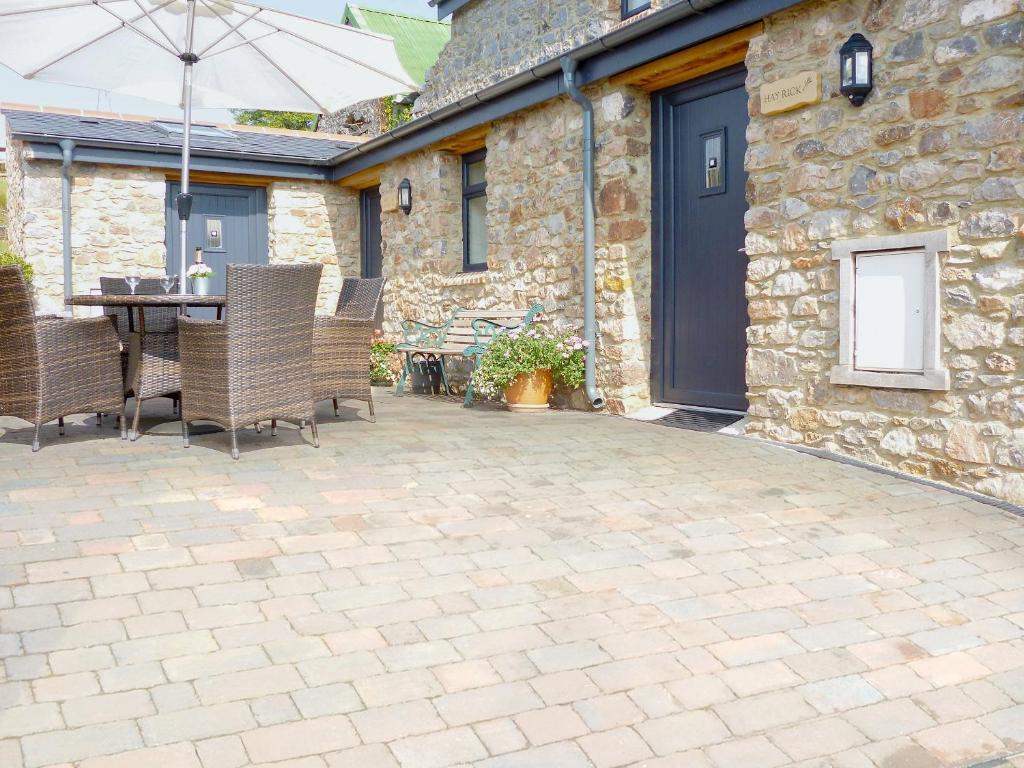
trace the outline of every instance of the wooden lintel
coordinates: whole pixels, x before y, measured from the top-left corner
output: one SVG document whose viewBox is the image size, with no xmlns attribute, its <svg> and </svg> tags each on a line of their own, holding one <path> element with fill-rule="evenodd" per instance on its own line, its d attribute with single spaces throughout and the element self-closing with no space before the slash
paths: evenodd
<svg viewBox="0 0 1024 768">
<path fill-rule="evenodd" d="M 340 185 L 349 188 L 361 190 L 379 186 L 381 182 L 381 175 L 384 165 L 376 165 L 358 172 L 342 179 L 337 182 Z"/>
<path fill-rule="evenodd" d="M 286 182 L 290 179 L 254 175 L 210 172 L 202 171 L 190 171 L 190 181 L 196 183 L 215 184 L 237 186 L 249 186 L 266 187 L 275 182 Z M 165 176 L 168 181 L 179 181 L 181 177 L 181 172 L 172 170 L 166 172 Z"/>
<path fill-rule="evenodd" d="M 636 68 L 610 78 L 611 84 L 632 86 L 651 92 L 689 80 L 744 61 L 750 40 L 763 32 L 763 22 L 757 22 Z"/>
<path fill-rule="evenodd" d="M 445 139 L 432 145 L 431 149 L 437 151 L 445 151 L 460 154 L 464 154 L 485 148 L 487 135 L 490 129 L 490 124 L 486 123 Z"/>
</svg>

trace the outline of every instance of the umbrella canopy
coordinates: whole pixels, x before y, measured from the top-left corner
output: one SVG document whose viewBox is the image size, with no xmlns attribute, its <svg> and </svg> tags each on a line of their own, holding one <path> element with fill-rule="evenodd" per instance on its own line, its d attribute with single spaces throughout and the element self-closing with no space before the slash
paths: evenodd
<svg viewBox="0 0 1024 768">
<path fill-rule="evenodd" d="M 233 0 L 0 0 L 0 62 L 25 78 L 86 87 L 180 105 L 185 111 L 182 194 L 178 202 L 182 228 L 182 286 L 185 267 L 185 228 L 192 200 L 187 191 L 192 106 L 208 108 L 263 109 L 331 113 L 359 101 L 418 90 L 403 68 L 391 38 Z"/>
</svg>

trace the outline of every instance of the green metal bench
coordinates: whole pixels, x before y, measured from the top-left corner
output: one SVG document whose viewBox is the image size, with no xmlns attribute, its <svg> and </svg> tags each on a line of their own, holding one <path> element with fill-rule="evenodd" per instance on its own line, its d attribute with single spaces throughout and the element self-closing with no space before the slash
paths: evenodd
<svg viewBox="0 0 1024 768">
<path fill-rule="evenodd" d="M 544 309 L 539 303 L 525 310 L 511 309 L 473 310 L 457 308 L 444 324 L 436 326 L 414 321 L 402 321 L 403 341 L 396 346 L 396 351 L 404 355 L 403 369 L 395 394 L 402 397 L 408 376 L 412 373 L 412 355 L 417 354 L 433 355 L 440 359 L 443 384 L 447 394 L 452 394 L 444 358 L 451 356 L 474 359 L 474 371 L 478 368 L 489 343 L 497 335 L 517 327 L 528 327 Z M 471 375 L 464 400 L 464 407 L 472 407 L 474 387 Z"/>
</svg>

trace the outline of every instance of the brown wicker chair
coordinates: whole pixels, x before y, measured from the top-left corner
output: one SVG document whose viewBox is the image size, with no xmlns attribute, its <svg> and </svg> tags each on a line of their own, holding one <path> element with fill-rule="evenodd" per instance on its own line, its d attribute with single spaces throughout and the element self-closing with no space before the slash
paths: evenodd
<svg viewBox="0 0 1024 768">
<path fill-rule="evenodd" d="M 121 439 L 126 439 L 123 392 L 117 335 L 106 318 L 68 319 L 35 316 L 30 293 L 18 266 L 0 266 L 0 413 L 29 421 L 36 426 L 32 449 L 39 451 L 39 434 L 42 424 L 58 419 L 60 434 L 64 435 L 64 416 L 75 413 L 107 412 L 121 414 Z"/>
<path fill-rule="evenodd" d="M 386 278 L 356 279 L 347 277 L 343 281 L 335 316 L 317 316 L 314 325 L 314 364 L 313 368 L 314 398 L 316 402 L 332 398 L 335 416 L 339 416 L 339 400 L 348 399 L 368 402 L 371 421 L 376 421 L 369 372 L 370 350 Z"/>
<path fill-rule="evenodd" d="M 270 419 L 274 428 L 279 420 L 311 424 L 314 446 L 319 447 L 312 392 L 312 355 L 313 323 L 322 265 L 227 265 L 227 304 L 225 321 L 178 318 L 182 369 L 182 427 L 185 446 L 189 445 L 188 423 L 201 420 L 217 422 L 231 433 L 233 459 L 238 459 L 237 430 Z"/>
<path fill-rule="evenodd" d="M 103 312 L 114 319 L 122 345 L 122 368 L 125 385 L 125 397 L 134 396 L 136 403 L 131 435 L 133 441 L 139 438 L 142 403 L 146 400 L 162 397 L 171 398 L 177 408 L 181 386 L 177 323 L 178 308 L 149 307 L 142 310 L 142 321 L 132 331 L 129 319 L 129 309 L 122 307 L 106 307 Z M 100 277 L 101 293 L 120 295 L 130 293 L 127 285 L 122 278 Z M 142 279 L 136 290 L 136 294 L 162 294 L 163 290 L 159 279 Z"/>
</svg>

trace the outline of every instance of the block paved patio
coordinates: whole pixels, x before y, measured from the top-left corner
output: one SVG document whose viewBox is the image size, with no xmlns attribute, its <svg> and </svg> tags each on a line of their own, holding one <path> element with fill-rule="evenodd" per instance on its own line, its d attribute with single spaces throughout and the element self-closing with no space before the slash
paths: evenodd
<svg viewBox="0 0 1024 768">
<path fill-rule="evenodd" d="M 925 767 L 1024 762 L 1024 519 L 962 496 L 747 440 L 679 431 L 616 418 L 563 412 L 533 418 L 379 393 L 379 424 L 368 424 L 353 408 L 322 426 L 323 449 L 309 448 L 295 430 L 244 436 L 241 462 L 231 462 L 225 435 L 197 437 L 191 450 L 181 449 L 176 424 L 149 424 L 150 434 L 129 445 L 79 419 L 63 440 L 47 429 L 42 453 L 31 455 L 25 425 L 0 424 L 0 671 L 0 767 L 233 768 L 270 765 L 297 768 L 617 768 Z"/>
</svg>

